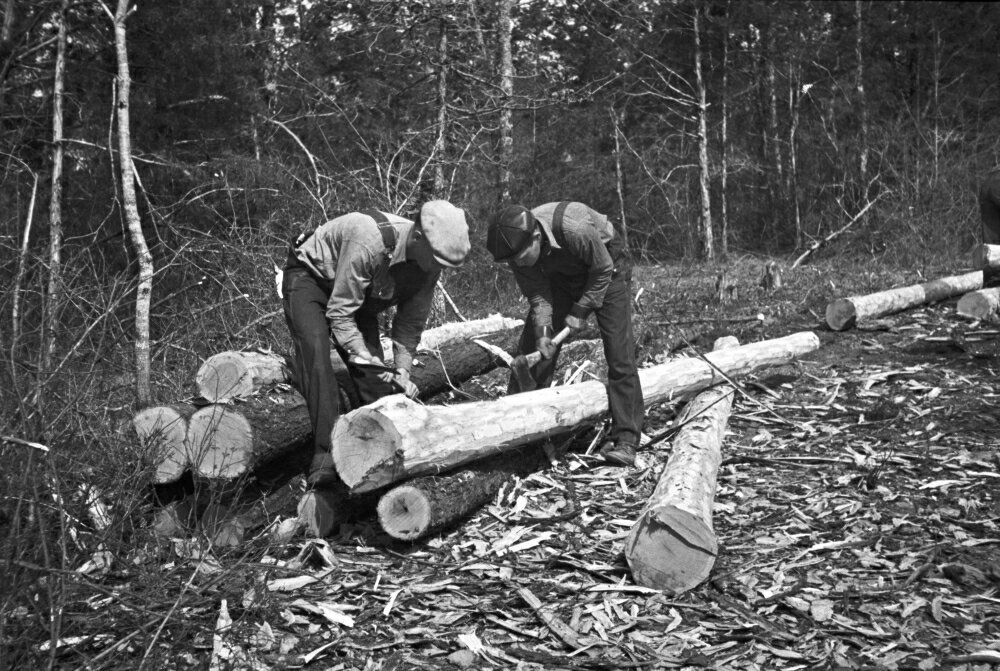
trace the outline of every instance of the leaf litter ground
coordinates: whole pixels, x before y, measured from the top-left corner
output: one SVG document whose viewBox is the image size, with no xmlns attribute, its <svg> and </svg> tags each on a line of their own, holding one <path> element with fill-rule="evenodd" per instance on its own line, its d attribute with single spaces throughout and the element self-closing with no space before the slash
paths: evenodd
<svg viewBox="0 0 1000 671">
<path fill-rule="evenodd" d="M 334 538 L 277 545 L 261 539 L 221 558 L 176 542 L 163 567 L 182 584 L 155 642 L 143 650 L 117 634 L 67 645 L 66 660 L 91 659 L 91 668 L 107 668 L 139 654 L 165 659 L 163 668 L 218 668 L 417 669 L 421 668 L 520 669 L 987 669 L 1000 662 L 999 461 L 995 436 L 1000 414 L 1000 330 L 956 317 L 953 301 L 895 315 L 841 334 L 822 329 L 818 316 L 837 288 L 823 286 L 805 269 L 788 279 L 785 289 L 765 294 L 748 281 L 738 301 L 721 305 L 713 296 L 712 277 L 694 278 L 662 269 L 647 269 L 640 276 L 638 331 L 646 364 L 680 334 L 692 345 L 678 355 L 710 349 L 713 337 L 731 333 L 748 342 L 808 329 L 819 333 L 823 347 L 795 364 L 742 379 L 723 448 L 714 515 L 721 553 L 709 580 L 689 593 L 673 597 L 632 583 L 621 546 L 669 455 L 669 435 L 641 452 L 635 469 L 611 468 L 589 453 L 595 432 L 550 447 L 551 467 L 505 486 L 494 502 L 453 527 L 414 544 L 396 542 L 381 533 L 373 516 L 364 517 Z M 662 438 L 679 408 L 668 403 L 649 409 L 646 433 Z M 500 394 L 501 373 L 483 384 Z"/>
</svg>

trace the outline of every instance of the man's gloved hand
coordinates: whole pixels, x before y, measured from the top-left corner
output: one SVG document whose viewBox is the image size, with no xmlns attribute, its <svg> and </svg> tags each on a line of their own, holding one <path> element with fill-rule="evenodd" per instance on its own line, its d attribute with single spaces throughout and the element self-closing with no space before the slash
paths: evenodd
<svg viewBox="0 0 1000 671">
<path fill-rule="evenodd" d="M 586 323 L 586 319 L 569 314 L 565 319 L 565 326 L 575 333 L 583 329 Z"/>
<path fill-rule="evenodd" d="M 542 358 L 547 360 L 552 358 L 554 356 L 556 349 L 555 345 L 553 345 L 551 337 L 543 336 L 536 339 L 536 349 L 541 354 Z"/>
<path fill-rule="evenodd" d="M 394 379 L 395 383 L 401 387 L 408 398 L 416 398 L 419 392 L 419 390 L 415 384 L 410 380 L 410 372 L 404 369 L 398 369 L 395 374 Z"/>
</svg>

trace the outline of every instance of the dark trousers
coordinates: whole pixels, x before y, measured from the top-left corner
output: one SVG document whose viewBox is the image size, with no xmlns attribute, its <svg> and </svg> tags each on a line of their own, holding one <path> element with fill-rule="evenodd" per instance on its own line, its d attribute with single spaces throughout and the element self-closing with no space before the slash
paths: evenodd
<svg viewBox="0 0 1000 671">
<path fill-rule="evenodd" d="M 330 290 L 305 267 L 285 267 L 282 286 L 284 313 L 294 347 L 293 371 L 296 385 L 306 401 L 314 438 L 314 455 L 312 469 L 333 468 L 330 435 L 340 412 L 339 389 L 331 359 L 331 341 L 325 313 Z"/>
<path fill-rule="evenodd" d="M 1000 171 L 996 171 L 988 175 L 980 189 L 979 196 L 980 211 L 983 230 L 983 244 L 1000 244 Z"/>
<path fill-rule="evenodd" d="M 603 305 L 594 312 L 601 335 L 608 368 L 608 383 L 607 390 L 611 421 L 609 439 L 630 441 L 637 445 L 644 419 L 643 397 L 637 367 L 631 315 L 631 269 L 627 267 L 615 273 L 605 295 Z M 574 287 L 573 283 L 554 280 L 552 284 L 553 322 L 555 332 L 560 331 L 573 304 L 581 295 L 582 287 Z M 551 386 L 558 357 L 558 352 L 549 360 L 543 359 L 532 371 L 539 388 Z M 521 337 L 520 352 L 527 353 L 535 350 L 534 326 L 529 312 Z M 518 393 L 521 389 L 512 374 L 507 393 Z"/>
</svg>

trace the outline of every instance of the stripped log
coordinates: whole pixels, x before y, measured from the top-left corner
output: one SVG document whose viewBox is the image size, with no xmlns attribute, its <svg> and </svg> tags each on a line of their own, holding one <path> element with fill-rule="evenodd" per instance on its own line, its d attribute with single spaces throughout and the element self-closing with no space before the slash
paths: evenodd
<svg viewBox="0 0 1000 671">
<path fill-rule="evenodd" d="M 839 331 L 854 327 L 858 322 L 867 319 L 880 317 L 920 305 L 943 300 L 982 288 L 983 284 L 983 271 L 979 270 L 961 275 L 942 278 L 921 284 L 898 288 L 861 296 L 837 299 L 826 306 L 826 322 L 832 330 Z"/>
<path fill-rule="evenodd" d="M 459 322 L 452 322 L 433 328 L 425 330 L 422 335 L 417 349 L 425 351 L 440 349 L 444 345 L 459 340 L 465 340 L 485 334 L 513 329 L 523 325 L 523 320 L 510 318 L 497 313 L 484 318 Z"/>
<path fill-rule="evenodd" d="M 957 311 L 960 315 L 979 320 L 996 321 L 1000 316 L 1000 288 L 993 287 L 972 291 L 964 295 L 958 302 Z"/>
<path fill-rule="evenodd" d="M 141 445 L 149 449 L 154 468 L 152 480 L 154 484 L 163 484 L 177 481 L 190 465 L 190 460 L 186 437 L 189 419 L 196 411 L 196 407 L 185 404 L 176 404 L 168 406 L 155 406 L 146 408 L 135 414 L 132 421 Z"/>
<path fill-rule="evenodd" d="M 569 430 L 608 411 L 605 385 L 593 381 L 512 395 L 496 400 L 449 406 L 422 406 L 401 395 L 390 396 L 342 416 L 332 430 L 333 457 L 338 473 L 352 491 L 370 491 L 407 478 L 444 471 L 467 462 L 509 450 Z M 646 405 L 675 397 L 693 394 L 722 381 L 727 376 L 744 374 L 764 366 L 779 365 L 819 347 L 818 337 L 809 331 L 712 353 L 704 357 L 678 360 L 639 371 Z"/>
<path fill-rule="evenodd" d="M 721 385 L 699 393 L 686 407 L 679 420 L 682 427 L 675 438 L 671 455 L 651 495 L 625 540 L 625 555 L 636 583 L 675 594 L 690 590 L 707 578 L 716 560 L 718 545 L 712 522 L 712 514 L 723 437 L 730 414 L 735 391 L 731 385 Z M 737 347 L 739 342 L 731 336 L 717 341 L 715 350 Z"/>
<path fill-rule="evenodd" d="M 992 244 L 984 244 L 976 247 L 973 252 L 973 266 L 977 268 L 986 269 L 1000 269 L 1000 245 Z"/>
<path fill-rule="evenodd" d="M 200 367 L 195 376 L 195 382 L 201 396 L 211 402 L 216 403 L 233 399 L 249 397 L 274 384 L 288 382 L 290 370 L 286 359 L 281 355 L 256 351 L 226 351 L 211 356 Z"/>
</svg>

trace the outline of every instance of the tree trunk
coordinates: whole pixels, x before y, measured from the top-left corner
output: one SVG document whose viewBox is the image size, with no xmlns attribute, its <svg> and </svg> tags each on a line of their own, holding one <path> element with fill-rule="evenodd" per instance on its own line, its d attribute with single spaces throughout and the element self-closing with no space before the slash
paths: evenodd
<svg viewBox="0 0 1000 671">
<path fill-rule="evenodd" d="M 979 320 L 996 321 L 1000 318 L 1000 288 L 986 288 L 968 292 L 958 301 L 957 312 L 961 315 Z"/>
<path fill-rule="evenodd" d="M 720 220 L 720 251 L 723 258 L 728 257 L 728 221 L 727 178 L 729 149 L 728 144 L 728 121 L 729 111 L 728 104 L 729 92 L 728 81 L 730 30 L 730 19 L 731 1 L 727 0 L 725 13 L 723 43 L 721 97 L 720 156 L 720 177 L 719 198 Z"/>
<path fill-rule="evenodd" d="M 286 382 L 290 379 L 291 373 L 287 362 L 284 357 L 273 353 L 227 351 L 209 357 L 198 370 L 195 379 L 198 390 L 202 397 L 213 403 L 248 397 L 271 385 Z"/>
<path fill-rule="evenodd" d="M 190 465 L 190 460 L 186 437 L 188 429 L 188 421 L 198 408 L 183 403 L 167 406 L 152 406 L 139 411 L 133 418 L 133 425 L 140 443 L 150 451 L 155 468 L 153 475 L 153 484 L 164 484 L 178 481 Z"/>
<path fill-rule="evenodd" d="M 698 143 L 699 165 L 699 188 L 701 200 L 699 239 L 701 243 L 701 257 L 705 260 L 714 260 L 715 254 L 711 212 L 709 183 L 710 169 L 708 156 L 707 111 L 707 94 L 702 73 L 702 57 L 700 27 L 701 2 L 694 4 L 693 19 L 695 74 L 698 99 Z"/>
<path fill-rule="evenodd" d="M 113 17 L 117 62 L 117 88 L 116 105 L 118 128 L 119 165 L 121 174 L 123 206 L 132 243 L 136 254 L 139 270 L 135 315 L 136 339 L 135 344 L 136 386 L 139 405 L 144 406 L 151 402 L 150 321 L 150 308 L 153 274 L 153 261 L 144 236 L 137 207 L 131 147 L 130 124 L 130 89 L 131 83 L 128 60 L 126 24 L 129 0 L 119 0 Z"/>
<path fill-rule="evenodd" d="M 515 448 L 545 437 L 563 433 L 608 411 L 606 387 L 597 381 L 551 388 L 509 396 L 493 401 L 469 403 L 456 406 L 422 406 L 400 395 L 389 396 L 341 417 L 332 432 L 333 456 L 339 475 L 354 492 L 371 491 L 406 478 L 446 470 L 461 464 Z M 729 376 L 743 374 L 766 365 L 779 365 L 820 346 L 816 335 L 807 332 L 708 354 L 706 360 L 693 358 L 672 362 L 639 371 L 646 404 L 698 392 Z"/>
<path fill-rule="evenodd" d="M 650 497 L 625 541 L 625 555 L 637 584 L 677 594 L 687 591 L 706 579 L 716 560 L 718 545 L 712 522 L 712 513 L 718 468 L 721 461 L 721 447 L 735 392 L 731 385 L 721 385 L 700 393 L 688 404 L 679 420 L 682 428 L 675 438 L 670 457 Z M 735 338 L 727 337 L 716 343 L 715 351 L 739 346 Z"/>
<path fill-rule="evenodd" d="M 976 247 L 973 252 L 973 267 L 984 269 L 1000 269 L 1000 245 L 984 244 Z"/>
<path fill-rule="evenodd" d="M 876 318 L 901 311 L 919 305 L 939 301 L 982 288 L 983 284 L 983 271 L 976 271 L 962 275 L 946 277 L 922 284 L 888 290 L 868 295 L 838 299 L 826 307 L 826 320 L 829 327 L 835 331 L 839 331 L 854 327 L 857 323 L 865 319 Z"/>
<path fill-rule="evenodd" d="M 418 347 L 418 351 L 439 349 L 443 345 L 450 343 L 456 340 L 462 340 L 490 333 L 503 331 L 523 325 L 523 320 L 509 318 L 498 313 L 479 319 L 447 323 L 425 331 L 422 335 Z"/>
<path fill-rule="evenodd" d="M 53 87 L 52 136 L 52 166 L 49 211 L 49 226 L 48 285 L 46 295 L 41 370 L 43 379 L 50 371 L 55 352 L 59 318 L 59 307 L 62 300 L 62 272 L 61 255 L 63 239 L 62 204 L 64 152 L 64 116 L 63 112 L 67 38 L 67 16 L 68 0 L 62 0 L 58 16 L 58 32 Z"/>
<path fill-rule="evenodd" d="M 511 12 L 513 0 L 498 0 L 498 31 L 497 36 L 499 49 L 501 102 L 499 129 L 500 138 L 499 161 L 499 174 L 497 194 L 501 203 L 508 201 L 511 196 L 511 166 L 513 159 L 513 132 L 512 113 L 513 81 L 514 73 L 512 53 L 512 25 Z"/>
<path fill-rule="evenodd" d="M 438 108 L 438 131 L 435 143 L 434 153 L 436 160 L 434 170 L 434 197 L 439 198 L 446 198 L 447 182 L 445 171 L 445 157 L 447 150 L 447 121 L 448 96 L 447 81 L 448 59 L 448 24 L 446 19 L 442 17 L 439 23 L 438 63 L 437 90 L 438 98 L 437 102 Z"/>
</svg>

